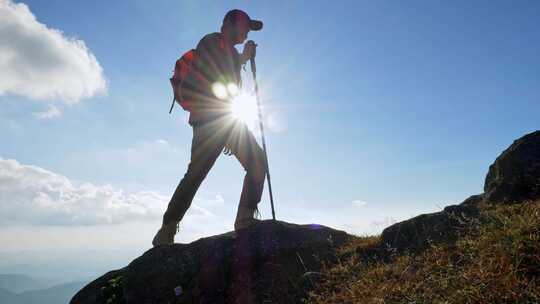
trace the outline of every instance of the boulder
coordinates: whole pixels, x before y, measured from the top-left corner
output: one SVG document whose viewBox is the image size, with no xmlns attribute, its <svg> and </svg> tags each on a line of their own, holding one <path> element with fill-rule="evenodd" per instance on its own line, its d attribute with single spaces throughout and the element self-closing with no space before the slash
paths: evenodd
<svg viewBox="0 0 540 304">
<path fill-rule="evenodd" d="M 489 203 L 508 203 L 521 202 L 527 200 L 540 199 L 540 130 L 524 136 L 514 141 L 512 145 L 501 154 L 490 167 L 486 177 L 484 186 L 485 196 L 484 200 Z"/>
<path fill-rule="evenodd" d="M 484 201 L 484 195 L 483 193 L 481 194 L 473 195 L 464 200 L 461 204 L 464 205 L 473 205 L 477 206 L 479 204 Z"/>
<path fill-rule="evenodd" d="M 106 274 L 87 285 L 74 296 L 70 304 L 110 303 L 298 303 L 306 295 L 323 263 L 333 263 L 336 259 L 335 250 L 351 238 L 347 233 L 319 225 L 297 225 L 279 221 L 266 220 L 237 232 L 231 232 L 198 240 L 189 244 L 177 244 L 152 248 L 123 268 Z"/>
<path fill-rule="evenodd" d="M 459 235 L 465 228 L 468 220 L 478 217 L 479 213 L 479 209 L 473 205 L 460 204 L 448 206 L 439 212 L 427 214 L 423 214 L 410 219 L 392 225 L 383 230 L 381 237 L 382 243 L 388 248 L 401 252 L 407 251 L 412 252 L 418 252 L 424 249 L 431 244 L 442 243 L 449 243 L 455 241 Z"/>
</svg>

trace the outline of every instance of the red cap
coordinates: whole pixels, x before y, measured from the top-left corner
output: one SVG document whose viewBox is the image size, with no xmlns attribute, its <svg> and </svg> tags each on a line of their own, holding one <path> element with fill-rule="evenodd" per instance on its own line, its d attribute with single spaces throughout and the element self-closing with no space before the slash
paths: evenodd
<svg viewBox="0 0 540 304">
<path fill-rule="evenodd" d="M 230 23 L 235 24 L 241 20 L 246 20 L 249 25 L 249 29 L 253 31 L 257 31 L 262 29 L 263 25 L 262 21 L 251 19 L 247 13 L 241 10 L 236 9 L 229 11 L 225 16 L 222 23 Z"/>
</svg>

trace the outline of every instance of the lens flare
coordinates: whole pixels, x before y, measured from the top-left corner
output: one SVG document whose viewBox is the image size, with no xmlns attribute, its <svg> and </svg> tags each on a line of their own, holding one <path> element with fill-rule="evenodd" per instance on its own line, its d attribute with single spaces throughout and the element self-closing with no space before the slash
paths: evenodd
<svg viewBox="0 0 540 304">
<path fill-rule="evenodd" d="M 242 92 L 238 95 L 232 99 L 231 107 L 231 111 L 234 118 L 239 120 L 245 123 L 249 129 L 254 130 L 254 129 L 258 116 L 257 102 L 254 96 L 246 93 Z"/>
<path fill-rule="evenodd" d="M 228 95 L 227 87 L 223 84 L 219 82 L 215 82 L 217 83 L 212 84 L 212 91 L 215 96 L 220 99 L 225 99 L 229 96 Z"/>
<path fill-rule="evenodd" d="M 230 96 L 236 96 L 239 92 L 239 88 L 236 84 L 232 83 L 229 83 L 227 86 L 227 90 Z"/>
</svg>

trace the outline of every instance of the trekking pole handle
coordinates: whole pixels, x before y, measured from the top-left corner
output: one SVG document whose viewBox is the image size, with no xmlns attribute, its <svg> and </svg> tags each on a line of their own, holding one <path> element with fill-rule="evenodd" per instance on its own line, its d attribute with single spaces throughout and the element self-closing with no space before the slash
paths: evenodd
<svg viewBox="0 0 540 304">
<path fill-rule="evenodd" d="M 243 55 L 245 55 L 246 51 L 247 50 L 251 50 L 251 52 L 249 55 L 249 57 L 251 61 L 255 58 L 256 54 L 256 49 L 257 45 L 253 40 L 249 40 L 245 43 L 244 48 Z M 253 62 L 252 65 L 253 67 Z"/>
</svg>

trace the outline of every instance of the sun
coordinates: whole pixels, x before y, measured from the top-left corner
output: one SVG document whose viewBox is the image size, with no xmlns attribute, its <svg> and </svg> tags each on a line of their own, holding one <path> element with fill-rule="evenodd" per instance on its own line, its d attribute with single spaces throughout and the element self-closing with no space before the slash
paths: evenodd
<svg viewBox="0 0 540 304">
<path fill-rule="evenodd" d="M 256 97 L 241 89 L 235 83 L 230 83 L 226 85 L 216 81 L 211 88 L 214 96 L 222 100 L 227 100 L 230 104 L 230 110 L 234 118 L 244 123 L 250 130 L 255 131 L 255 125 L 258 118 L 258 109 Z"/>
<path fill-rule="evenodd" d="M 241 92 L 233 98 L 232 97 L 231 104 L 231 111 L 234 118 L 239 120 L 245 123 L 249 129 L 254 130 L 255 125 L 258 117 L 258 112 L 256 98 L 252 95 L 245 92 Z"/>
</svg>

